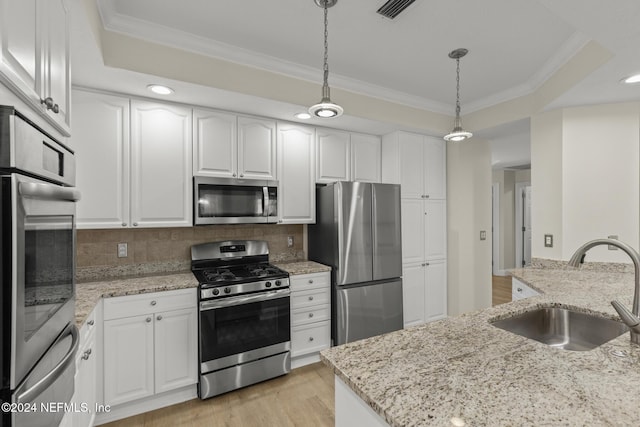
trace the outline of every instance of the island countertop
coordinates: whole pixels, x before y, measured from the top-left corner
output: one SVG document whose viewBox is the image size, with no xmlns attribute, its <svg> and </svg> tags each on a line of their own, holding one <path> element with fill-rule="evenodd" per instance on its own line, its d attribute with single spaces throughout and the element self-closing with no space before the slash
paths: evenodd
<svg viewBox="0 0 640 427">
<path fill-rule="evenodd" d="M 586 271 L 567 268 L 559 269 L 527 268 L 512 271 L 512 275 L 539 291 L 541 295 L 465 314 L 328 349 L 321 353 L 321 358 L 348 387 L 392 426 L 450 426 L 454 418 L 463 420 L 466 426 L 603 426 L 640 425 L 640 395 L 637 391 L 640 383 L 640 347 L 631 344 L 627 333 L 591 351 L 569 351 L 557 349 L 494 327 L 489 322 L 542 307 L 564 307 L 619 320 L 609 301 L 617 299 L 630 308 L 634 286 L 632 273 Z"/>
</svg>

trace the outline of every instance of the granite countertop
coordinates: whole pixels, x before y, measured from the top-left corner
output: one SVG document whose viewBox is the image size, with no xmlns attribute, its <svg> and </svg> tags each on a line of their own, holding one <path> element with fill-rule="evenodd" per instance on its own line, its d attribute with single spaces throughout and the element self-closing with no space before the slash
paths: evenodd
<svg viewBox="0 0 640 427">
<path fill-rule="evenodd" d="M 79 328 L 83 325 L 88 316 L 101 298 L 113 297 L 190 288 L 198 287 L 198 282 L 191 271 L 166 274 L 156 274 L 103 281 L 81 282 L 76 285 L 76 310 L 75 315 L 76 323 Z M 311 261 L 294 261 L 290 262 L 273 263 L 293 275 L 314 273 L 325 271 L 330 271 L 330 267 Z"/>
<path fill-rule="evenodd" d="M 640 383 L 640 347 L 631 344 L 627 333 L 591 351 L 569 351 L 557 349 L 494 327 L 488 322 L 541 307 L 561 306 L 616 319 L 618 315 L 608 302 L 616 298 L 630 308 L 634 290 L 633 273 L 603 272 L 569 269 L 532 269 L 513 270 L 514 276 L 542 293 L 538 296 L 517 301 L 325 350 L 320 354 L 323 362 L 376 412 L 392 426 L 450 426 L 454 417 L 464 420 L 466 426 L 550 426 L 570 425 L 599 426 L 640 425 L 640 394 L 636 392 Z"/>
</svg>

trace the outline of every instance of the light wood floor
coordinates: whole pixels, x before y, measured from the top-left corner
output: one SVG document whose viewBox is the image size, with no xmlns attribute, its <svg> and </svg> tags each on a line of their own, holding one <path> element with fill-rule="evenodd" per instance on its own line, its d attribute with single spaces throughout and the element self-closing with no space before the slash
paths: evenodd
<svg viewBox="0 0 640 427">
<path fill-rule="evenodd" d="M 293 370 L 290 374 L 205 400 L 196 399 L 103 425 L 107 427 L 248 427 L 321 426 L 334 427 L 334 376 L 331 370 L 321 362 Z"/>
<path fill-rule="evenodd" d="M 249 387 L 224 394 L 204 401 L 198 399 L 171 406 L 104 425 L 106 427 L 197 427 L 202 426 L 221 427 L 320 426 L 334 426 L 334 377 L 332 371 L 320 362 L 303 367 L 293 370 L 290 374 Z M 492 281 L 493 288 L 492 303 L 496 305 L 511 301 L 511 277 L 493 276 Z"/>
<path fill-rule="evenodd" d="M 512 293 L 511 276 L 495 276 L 495 274 L 492 278 L 492 303 L 494 306 L 500 304 L 512 301 Z"/>
</svg>

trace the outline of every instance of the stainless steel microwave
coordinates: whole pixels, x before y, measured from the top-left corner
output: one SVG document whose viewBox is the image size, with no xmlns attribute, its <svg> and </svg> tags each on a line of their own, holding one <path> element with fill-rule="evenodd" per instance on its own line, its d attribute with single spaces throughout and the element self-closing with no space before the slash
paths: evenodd
<svg viewBox="0 0 640 427">
<path fill-rule="evenodd" d="M 194 177 L 194 224 L 198 225 L 213 224 L 272 223 L 278 222 L 277 203 L 277 181 L 221 178 L 207 177 Z"/>
</svg>

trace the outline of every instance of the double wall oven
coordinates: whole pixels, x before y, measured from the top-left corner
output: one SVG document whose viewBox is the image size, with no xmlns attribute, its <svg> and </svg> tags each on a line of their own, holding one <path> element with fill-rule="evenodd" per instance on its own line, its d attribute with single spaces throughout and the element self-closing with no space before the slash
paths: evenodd
<svg viewBox="0 0 640 427">
<path fill-rule="evenodd" d="M 68 404 L 74 391 L 75 355 L 78 344 L 78 334 L 75 324 L 75 209 L 79 194 L 73 187 L 75 180 L 75 166 L 73 153 L 11 107 L 0 106 L 0 197 L 2 201 L 0 212 L 0 274 L 2 281 L 0 304 L 0 366 L 2 381 L 0 395 L 3 410 L 0 414 L 0 427 L 43 426 L 58 426 L 64 412 L 46 411 L 41 404 L 57 403 Z"/>
<path fill-rule="evenodd" d="M 268 263 L 268 247 L 266 241 L 226 241 L 208 243 L 192 246 L 192 270 L 199 282 L 199 364 L 200 374 L 198 391 L 200 398 L 204 399 L 290 372 L 290 299 L 289 274 Z"/>
</svg>

